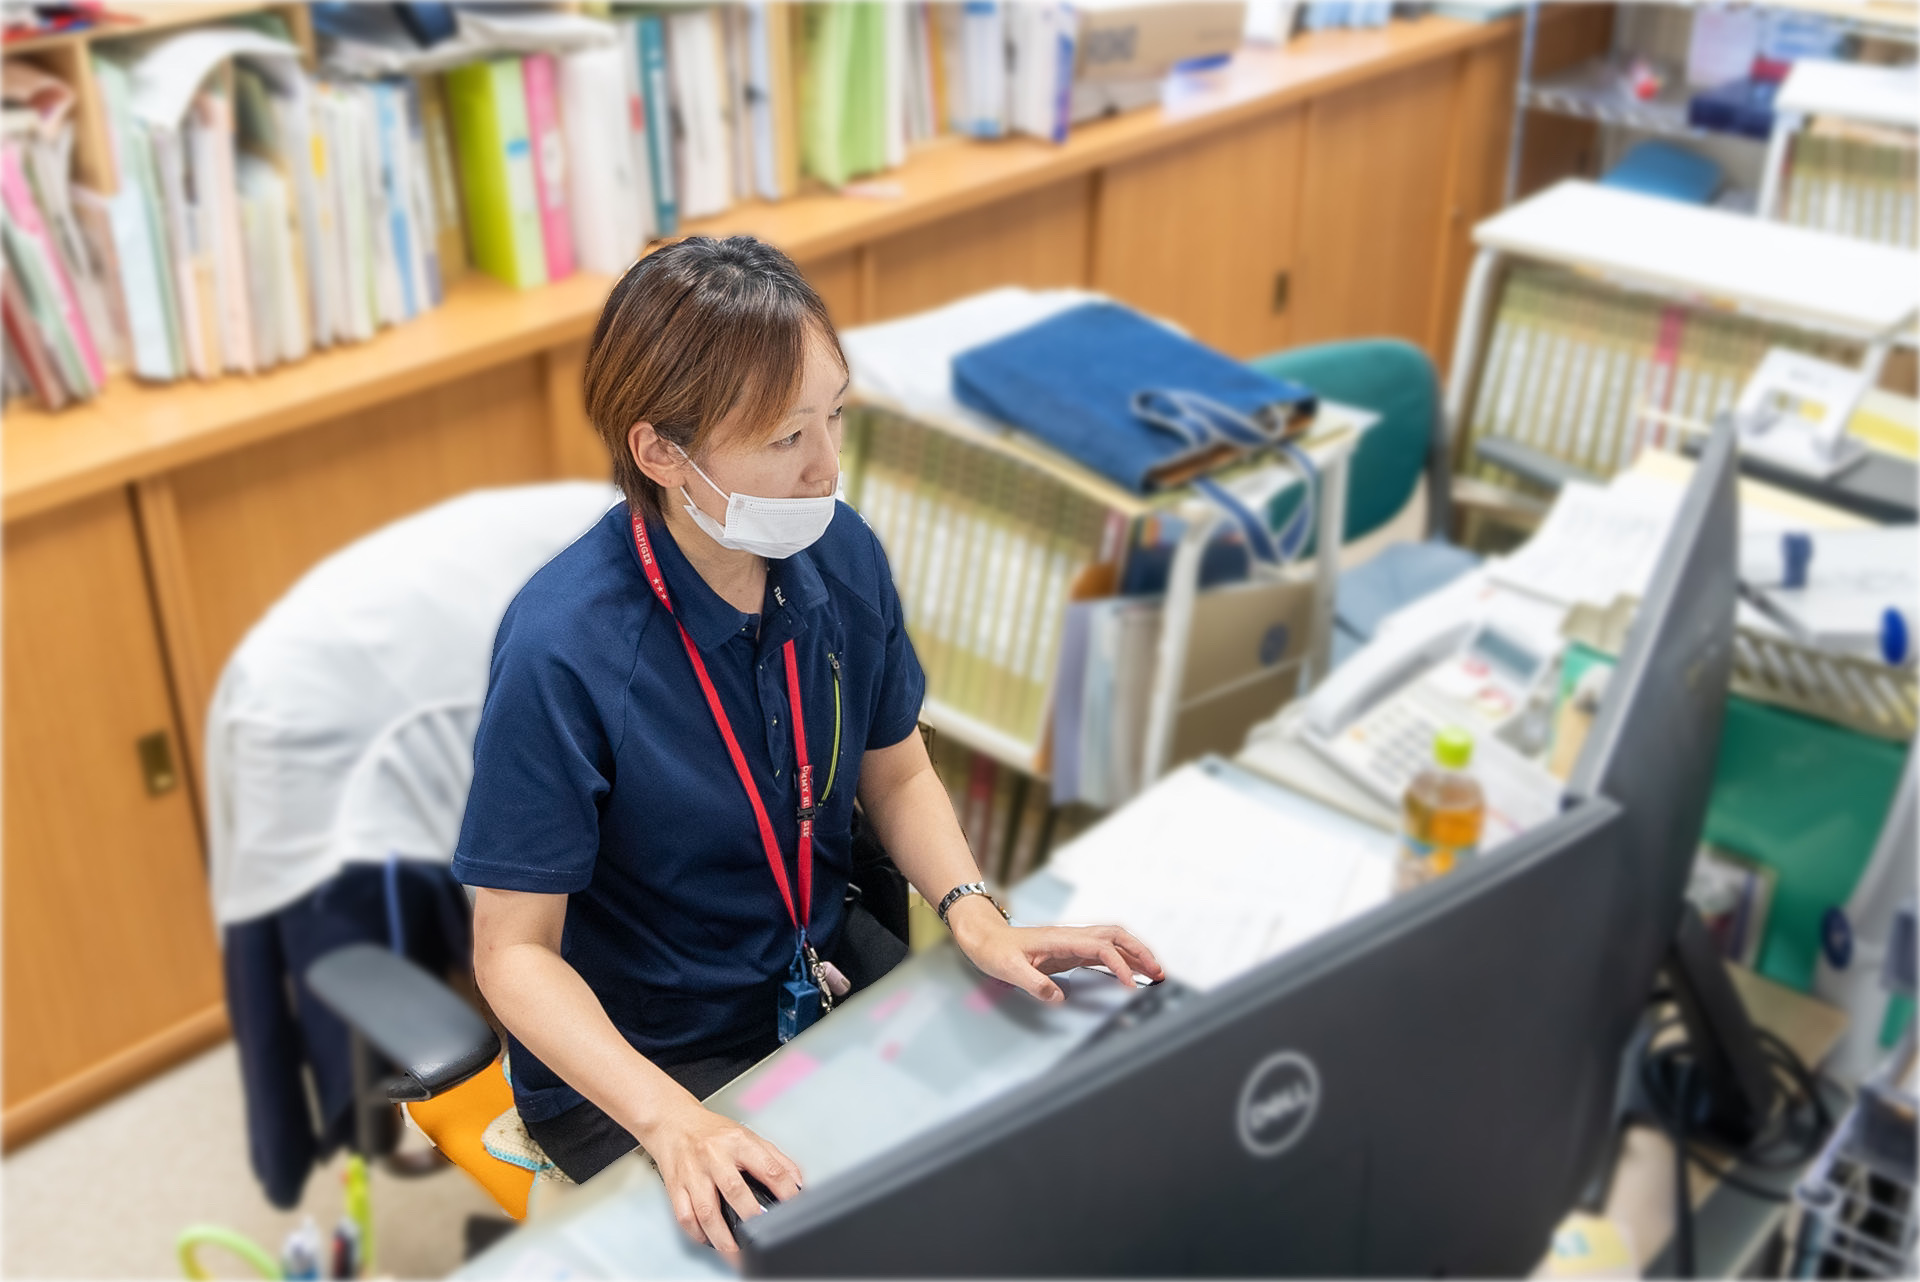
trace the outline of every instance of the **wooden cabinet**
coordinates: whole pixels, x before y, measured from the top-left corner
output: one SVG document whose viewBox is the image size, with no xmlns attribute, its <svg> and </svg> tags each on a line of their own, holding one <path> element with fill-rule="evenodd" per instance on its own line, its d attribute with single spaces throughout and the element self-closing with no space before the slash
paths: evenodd
<svg viewBox="0 0 1920 1282">
<path fill-rule="evenodd" d="M 1187 327 L 1197 339 L 1243 359 L 1288 346 L 1297 217 L 1304 199 L 1299 180 L 1304 110 L 1293 109 L 1222 131 L 1186 147 L 1170 149 L 1109 167 L 1102 176 L 1095 222 L 1094 287 L 1152 314 L 1168 317 Z"/>
<path fill-rule="evenodd" d="M 125 490 L 117 489 L 7 527 L 4 557 L 4 901 L 5 1133 L 11 1144 L 217 1037 L 225 1030 L 219 964 L 194 806 L 154 619 L 134 516 Z M 147 780 L 170 761 L 171 776 Z"/>
<path fill-rule="evenodd" d="M 1404 338 L 1432 351 L 1434 309 L 1444 238 L 1437 214 L 1445 198 L 1458 71 L 1453 59 L 1424 64 L 1381 80 L 1316 99 L 1309 108 L 1299 183 L 1302 196 L 1291 341 L 1297 345 L 1358 336 L 1388 335 Z"/>
<path fill-rule="evenodd" d="M 866 304 L 863 294 L 863 270 L 864 254 L 854 251 L 845 251 L 819 258 L 798 260 L 796 264 L 822 299 L 836 328 L 845 329 L 864 323 L 866 318 Z"/>
<path fill-rule="evenodd" d="M 933 307 L 997 286 L 1014 285 L 1041 288 L 1086 285 L 1091 192 L 1091 178 L 1081 176 L 875 242 L 868 250 L 873 284 L 865 321 L 879 321 Z"/>
</svg>

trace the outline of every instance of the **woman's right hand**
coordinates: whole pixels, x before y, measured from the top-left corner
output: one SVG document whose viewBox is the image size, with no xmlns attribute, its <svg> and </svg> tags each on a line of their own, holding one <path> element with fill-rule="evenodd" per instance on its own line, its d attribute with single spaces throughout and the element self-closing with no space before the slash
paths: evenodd
<svg viewBox="0 0 1920 1282">
<path fill-rule="evenodd" d="M 658 1169 L 667 1188 L 676 1221 L 696 1244 L 710 1244 L 731 1260 L 737 1259 L 738 1249 L 721 1213 L 722 1198 L 744 1219 L 761 1213 L 761 1208 L 740 1173 L 744 1170 L 759 1179 L 778 1199 L 785 1200 L 801 1190 L 799 1166 L 772 1144 L 733 1120 L 713 1112 L 690 1099 L 635 1135 Z"/>
</svg>

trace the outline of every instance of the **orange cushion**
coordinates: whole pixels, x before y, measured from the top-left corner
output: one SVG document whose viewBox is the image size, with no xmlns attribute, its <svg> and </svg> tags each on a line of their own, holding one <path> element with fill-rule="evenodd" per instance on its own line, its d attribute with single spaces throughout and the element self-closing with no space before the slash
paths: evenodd
<svg viewBox="0 0 1920 1282">
<path fill-rule="evenodd" d="M 479 1182 L 511 1218 L 524 1219 L 529 1193 L 535 1177 L 533 1171 L 495 1157 L 484 1145 L 484 1135 L 490 1123 L 514 1106 L 513 1092 L 504 1070 L 503 1058 L 496 1058 L 493 1064 L 457 1086 L 429 1100 L 404 1105 L 412 1121 L 442 1153 Z"/>
</svg>

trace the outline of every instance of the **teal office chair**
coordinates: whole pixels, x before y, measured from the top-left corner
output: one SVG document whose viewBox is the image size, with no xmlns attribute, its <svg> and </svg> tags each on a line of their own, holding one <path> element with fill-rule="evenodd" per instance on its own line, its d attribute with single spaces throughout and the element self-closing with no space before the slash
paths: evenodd
<svg viewBox="0 0 1920 1282">
<path fill-rule="evenodd" d="M 1423 475 L 1427 478 L 1428 511 L 1424 541 L 1392 544 L 1364 563 L 1343 572 L 1338 579 L 1332 661 L 1335 666 L 1372 638 L 1380 621 L 1395 610 L 1447 584 L 1479 564 L 1478 556 L 1449 542 L 1452 493 L 1440 384 L 1433 362 L 1419 348 L 1398 339 L 1360 339 L 1316 345 L 1258 357 L 1247 363 L 1260 372 L 1304 384 L 1321 397 L 1377 412 L 1381 420 L 1363 437 L 1350 463 L 1344 539 L 1348 544 L 1388 524 L 1412 499 Z M 1297 491 L 1279 495 L 1268 515 L 1273 528 L 1281 528 L 1301 500 Z"/>
</svg>

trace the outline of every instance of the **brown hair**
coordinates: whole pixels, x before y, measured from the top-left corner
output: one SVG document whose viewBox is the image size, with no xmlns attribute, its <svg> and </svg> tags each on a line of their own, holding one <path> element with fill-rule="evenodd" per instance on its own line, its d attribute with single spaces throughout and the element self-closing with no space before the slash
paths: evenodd
<svg viewBox="0 0 1920 1282">
<path fill-rule="evenodd" d="M 651 517 L 660 515 L 661 487 L 640 471 L 627 444 L 632 425 L 646 420 L 662 438 L 694 455 L 710 443 L 715 426 L 738 410 L 747 424 L 772 426 L 787 412 L 800 390 L 809 338 L 816 333 L 829 343 L 843 370 L 848 366 L 824 304 L 786 254 L 750 235 L 721 238 L 693 236 L 657 248 L 628 269 L 612 290 L 591 339 L 582 380 L 586 414 L 612 455 L 613 478 L 634 505 Z"/>
</svg>

